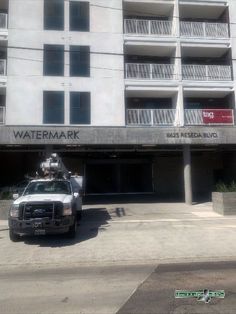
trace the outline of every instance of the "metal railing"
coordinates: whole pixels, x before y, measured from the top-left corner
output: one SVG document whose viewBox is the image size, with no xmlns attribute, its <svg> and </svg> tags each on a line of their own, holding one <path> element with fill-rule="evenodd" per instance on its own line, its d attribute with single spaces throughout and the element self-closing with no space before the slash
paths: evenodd
<svg viewBox="0 0 236 314">
<path fill-rule="evenodd" d="M 234 125 L 234 110 L 230 109 L 185 109 L 184 111 L 185 121 L 185 125 Z"/>
<path fill-rule="evenodd" d="M 0 59 L 0 76 L 5 76 L 6 74 L 6 60 Z"/>
<path fill-rule="evenodd" d="M 154 20 L 134 19 L 125 19 L 124 22 L 124 30 L 125 34 L 138 35 L 149 35 L 154 36 L 152 35 L 165 36 L 172 36 L 173 34 L 173 27 L 172 29 L 173 24 L 172 21 L 160 20 Z"/>
<path fill-rule="evenodd" d="M 173 80 L 175 77 L 175 72 L 174 74 L 175 69 L 175 65 L 173 64 L 144 64 L 146 63 L 141 64 L 131 63 L 127 63 L 125 66 L 125 78 L 130 79 L 135 79 L 156 80 Z"/>
<path fill-rule="evenodd" d="M 228 81 L 232 80 L 232 77 L 231 66 L 225 65 L 182 65 L 182 74 L 183 80 L 189 80 L 210 81 Z"/>
<path fill-rule="evenodd" d="M 180 22 L 180 31 L 181 37 L 189 37 L 208 38 L 229 38 L 229 28 L 227 23 L 217 23 L 197 22 L 186 22 L 182 21 L 184 22 Z"/>
<path fill-rule="evenodd" d="M 5 107 L 4 106 L 0 106 L 0 124 L 4 124 L 5 122 Z"/>
<path fill-rule="evenodd" d="M 142 125 L 143 126 L 165 126 L 172 125 L 174 124 L 176 111 L 175 109 L 128 109 L 127 112 L 127 124 L 129 125 L 138 126 Z"/>
<path fill-rule="evenodd" d="M 7 19 L 8 15 L 4 13 L 0 13 L 0 29 L 7 29 Z"/>
</svg>

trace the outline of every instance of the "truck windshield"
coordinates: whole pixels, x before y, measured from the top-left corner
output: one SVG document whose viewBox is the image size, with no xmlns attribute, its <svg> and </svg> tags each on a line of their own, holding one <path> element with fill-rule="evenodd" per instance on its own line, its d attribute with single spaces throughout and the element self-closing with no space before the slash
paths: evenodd
<svg viewBox="0 0 236 314">
<path fill-rule="evenodd" d="M 31 182 L 27 187 L 24 193 L 24 195 L 35 194 L 71 194 L 71 188 L 69 182 L 65 181 L 61 181 L 57 180 L 59 181 L 43 181 Z"/>
</svg>

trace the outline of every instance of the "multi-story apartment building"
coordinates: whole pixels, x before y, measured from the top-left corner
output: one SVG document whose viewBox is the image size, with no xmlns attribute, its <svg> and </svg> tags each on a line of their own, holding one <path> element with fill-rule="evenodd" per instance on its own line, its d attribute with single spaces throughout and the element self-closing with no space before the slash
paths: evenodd
<svg viewBox="0 0 236 314">
<path fill-rule="evenodd" d="M 217 181 L 230 181 L 236 178 L 235 148 L 236 140 L 235 115 L 236 69 L 236 0 L 79 0 L 1 0 L 0 6 L 0 106 L 1 184 L 15 180 L 33 168 L 44 152 L 59 151 L 69 167 L 85 176 L 85 191 L 89 194 L 120 193 L 153 193 L 164 199 L 185 199 L 189 203 L 200 197 L 208 198 Z"/>
</svg>

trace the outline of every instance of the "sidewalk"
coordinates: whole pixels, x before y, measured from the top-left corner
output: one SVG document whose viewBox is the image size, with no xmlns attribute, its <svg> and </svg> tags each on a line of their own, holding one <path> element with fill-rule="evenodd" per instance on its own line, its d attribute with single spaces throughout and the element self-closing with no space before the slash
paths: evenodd
<svg viewBox="0 0 236 314">
<path fill-rule="evenodd" d="M 94 215 L 92 218 L 91 215 L 86 215 L 85 221 L 90 220 L 97 219 L 96 210 L 106 209 L 109 214 L 112 221 L 168 221 L 182 221 L 189 220 L 212 219 L 230 219 L 236 216 L 223 216 L 213 211 L 211 202 L 197 204 L 187 205 L 184 203 L 138 203 L 110 204 L 88 205 L 83 206 L 83 209 L 86 211 L 93 209 Z"/>
<path fill-rule="evenodd" d="M 78 264 L 82 265 L 93 264 L 142 264 L 189 261 L 236 260 L 236 216 L 223 217 L 213 212 L 211 208 L 211 203 L 199 204 L 188 206 L 182 203 L 150 204 L 113 204 L 85 206 L 83 218 L 79 226 L 76 240 L 68 240 L 64 236 L 24 237 L 19 243 L 13 243 L 9 240 L 6 221 L 1 222 L 0 233 L 0 254 L 1 258 L 0 265 L 32 265 L 36 264 L 45 265 L 51 264 L 55 265 Z"/>
<path fill-rule="evenodd" d="M 138 203 L 110 204 L 88 205 L 84 205 L 83 208 L 84 211 L 83 222 L 91 222 L 99 220 L 101 217 L 101 210 L 106 210 L 110 222 L 121 222 L 125 221 L 134 222 L 143 221 L 141 222 L 162 221 L 176 221 L 220 219 L 229 219 L 236 218 L 236 216 L 223 216 L 213 211 L 211 202 L 206 202 L 208 203 L 204 203 L 189 205 L 184 204 L 186 203 Z M 8 225 L 7 219 L 0 219 L 0 227 Z"/>
</svg>

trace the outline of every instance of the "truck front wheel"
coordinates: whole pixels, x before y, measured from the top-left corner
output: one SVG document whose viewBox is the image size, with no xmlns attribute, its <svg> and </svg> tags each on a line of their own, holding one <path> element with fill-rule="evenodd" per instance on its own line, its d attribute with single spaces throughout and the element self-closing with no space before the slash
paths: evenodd
<svg viewBox="0 0 236 314">
<path fill-rule="evenodd" d="M 82 218 L 82 210 L 78 210 L 80 211 L 77 211 L 77 216 L 76 214 L 77 218 L 77 221 L 80 221 Z"/>
<path fill-rule="evenodd" d="M 9 237 L 12 242 L 16 242 L 20 241 L 20 235 L 19 235 L 15 233 L 14 233 L 12 229 L 9 229 Z"/>
<path fill-rule="evenodd" d="M 77 229 L 77 222 L 75 218 L 74 224 L 70 227 L 69 226 L 69 231 L 67 233 L 68 238 L 71 238 L 72 239 L 76 237 Z"/>
</svg>

